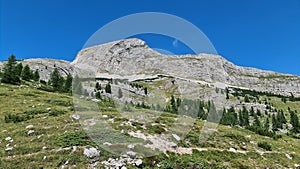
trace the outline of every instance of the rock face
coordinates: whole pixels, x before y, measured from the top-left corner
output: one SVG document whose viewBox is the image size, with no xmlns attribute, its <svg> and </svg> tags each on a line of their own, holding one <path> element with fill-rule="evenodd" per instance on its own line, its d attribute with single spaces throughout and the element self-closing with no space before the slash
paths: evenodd
<svg viewBox="0 0 300 169">
<path fill-rule="evenodd" d="M 48 81 L 52 71 L 57 67 L 61 74 L 65 76 L 69 73 L 73 73 L 78 70 L 87 72 L 90 77 L 119 78 L 125 78 L 131 80 L 142 78 L 152 78 L 158 75 L 167 75 L 188 80 L 195 80 L 204 81 L 213 84 L 220 82 L 223 86 L 230 85 L 258 90 L 259 91 L 268 91 L 280 94 L 289 95 L 292 93 L 296 96 L 300 96 L 300 77 L 292 75 L 279 73 L 251 68 L 237 66 L 218 55 L 206 54 L 171 56 L 164 55 L 157 52 L 148 47 L 146 43 L 142 40 L 133 38 L 129 39 L 116 41 L 105 44 L 84 49 L 79 52 L 76 58 L 72 63 L 60 60 L 42 59 L 27 59 L 22 61 L 23 65 L 27 64 L 34 70 L 38 69 L 42 80 Z M 3 68 L 3 63 L 0 62 L 0 68 Z"/>
<path fill-rule="evenodd" d="M 218 55 L 205 54 L 174 56 L 167 56 L 159 53 L 149 48 L 144 41 L 137 39 L 126 39 L 105 44 L 85 49 L 79 52 L 72 64 L 80 69 L 90 72 L 90 75 L 98 77 L 108 77 L 127 78 L 130 76 L 137 77 L 141 76 L 146 77 L 152 77 L 159 74 L 168 75 L 181 78 L 195 80 L 200 80 L 212 83 L 220 82 L 225 84 L 249 88 L 261 91 L 269 91 L 282 94 L 289 95 L 292 93 L 296 96 L 300 96 L 300 89 L 299 87 L 300 77 L 292 75 L 277 73 L 275 72 L 237 66 Z"/>
</svg>

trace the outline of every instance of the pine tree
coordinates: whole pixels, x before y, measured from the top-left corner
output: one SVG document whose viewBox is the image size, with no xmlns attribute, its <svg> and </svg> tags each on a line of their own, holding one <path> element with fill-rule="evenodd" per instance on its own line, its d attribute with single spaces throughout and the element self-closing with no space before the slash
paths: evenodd
<svg viewBox="0 0 300 169">
<path fill-rule="evenodd" d="M 73 78 L 71 74 L 69 73 L 66 78 L 64 85 L 64 91 L 70 93 L 72 93 L 72 84 Z"/>
<path fill-rule="evenodd" d="M 243 126 L 249 126 L 249 113 L 245 106 L 243 106 L 242 114 L 243 120 Z"/>
<path fill-rule="evenodd" d="M 98 81 L 97 83 L 96 81 L 96 87 L 95 85 L 96 90 L 101 90 L 101 86 Z"/>
<path fill-rule="evenodd" d="M 259 119 L 257 115 L 255 113 L 254 118 L 253 126 L 254 125 L 256 127 L 261 127 L 261 124 Z"/>
<path fill-rule="evenodd" d="M 172 94 L 170 102 L 171 108 L 171 113 L 172 113 L 176 114 L 178 109 L 177 108 L 177 107 L 175 98 Z"/>
<path fill-rule="evenodd" d="M 105 85 L 105 91 L 106 93 L 110 93 L 111 95 L 111 87 L 110 83 L 107 83 L 106 87 Z"/>
<path fill-rule="evenodd" d="M 250 116 L 254 116 L 254 109 L 251 105 L 250 114 Z"/>
<path fill-rule="evenodd" d="M 16 57 L 13 55 L 12 54 L 9 58 L 7 63 L 6 63 L 4 67 L 4 71 L 2 77 L 1 82 L 5 83 L 16 84 L 20 82 L 20 77 L 19 79 L 18 73 L 16 69 Z"/>
<path fill-rule="evenodd" d="M 52 73 L 51 72 L 50 79 L 50 83 L 54 90 L 57 91 L 61 90 L 63 85 L 63 76 L 62 78 L 57 68 L 56 67 Z"/>
<path fill-rule="evenodd" d="M 299 121 L 296 110 L 294 113 L 294 111 L 290 111 L 290 119 L 291 117 L 290 122 L 292 126 L 292 130 L 291 131 L 295 133 L 296 133 L 300 132 L 300 125 Z"/>
<path fill-rule="evenodd" d="M 29 81 L 30 80 L 32 76 L 30 68 L 27 64 L 23 69 L 21 74 L 21 78 L 24 80 Z"/>
<path fill-rule="evenodd" d="M 244 99 L 245 104 L 246 103 L 249 103 L 250 101 L 249 96 L 247 94 Z"/>
<path fill-rule="evenodd" d="M 272 129 L 273 131 L 277 131 L 278 127 L 277 129 L 278 124 L 277 120 L 275 116 L 275 114 L 273 114 L 272 117 Z"/>
<path fill-rule="evenodd" d="M 262 114 L 260 110 L 258 108 L 256 112 L 257 116 L 262 116 Z"/>
<path fill-rule="evenodd" d="M 22 63 L 18 63 L 20 64 L 17 64 L 15 69 L 17 69 L 15 71 L 18 77 L 19 76 L 20 78 L 23 68 L 23 67 Z"/>
<path fill-rule="evenodd" d="M 33 80 L 35 81 L 39 81 L 40 78 L 39 71 L 38 72 L 37 68 L 33 74 Z"/>
<path fill-rule="evenodd" d="M 101 95 L 99 91 L 97 92 L 96 92 L 95 96 L 97 99 L 101 99 Z"/>
<path fill-rule="evenodd" d="M 244 122 L 242 112 L 240 109 L 238 113 L 239 117 L 239 125 L 242 126 L 244 125 Z"/>
<path fill-rule="evenodd" d="M 269 118 L 266 118 L 265 124 L 264 125 L 264 129 L 268 131 L 270 126 L 270 123 Z"/>
</svg>

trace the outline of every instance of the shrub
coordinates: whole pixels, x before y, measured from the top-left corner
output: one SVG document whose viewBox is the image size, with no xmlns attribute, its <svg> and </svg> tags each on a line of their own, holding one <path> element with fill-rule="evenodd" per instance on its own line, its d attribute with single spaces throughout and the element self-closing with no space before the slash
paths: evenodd
<svg viewBox="0 0 300 169">
<path fill-rule="evenodd" d="M 272 151 L 272 148 L 270 144 L 266 142 L 258 142 L 258 147 L 262 148 L 268 151 Z"/>
<path fill-rule="evenodd" d="M 62 110 L 51 110 L 49 113 L 50 116 L 56 116 L 61 115 L 66 113 L 66 111 Z"/>
<path fill-rule="evenodd" d="M 36 109 L 38 110 L 33 110 L 25 111 L 24 114 L 32 115 L 43 114 L 48 113 L 48 111 L 43 109 Z"/>
<path fill-rule="evenodd" d="M 75 131 L 67 132 L 58 137 L 56 144 L 59 146 L 65 147 L 76 146 L 81 146 L 88 145 L 90 142 L 87 135 L 84 131 L 80 130 L 81 131 Z"/>
<path fill-rule="evenodd" d="M 8 113 L 10 114 L 6 114 L 4 119 L 5 123 L 12 123 L 10 122 L 16 123 L 26 121 L 33 118 L 34 117 L 27 114 L 25 115 L 19 114 L 21 115 L 16 114 L 12 114 Z"/>
</svg>

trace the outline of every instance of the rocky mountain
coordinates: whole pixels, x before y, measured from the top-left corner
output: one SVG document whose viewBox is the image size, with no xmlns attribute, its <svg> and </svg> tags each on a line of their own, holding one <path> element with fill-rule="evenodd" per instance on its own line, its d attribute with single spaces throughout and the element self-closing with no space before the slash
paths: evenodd
<svg viewBox="0 0 300 169">
<path fill-rule="evenodd" d="M 292 75 L 279 73 L 251 68 L 237 66 L 218 55 L 206 54 L 172 56 L 161 54 L 149 48 L 145 42 L 139 39 L 126 39 L 105 44 L 85 49 L 79 52 L 76 58 L 72 63 L 72 65 L 84 70 L 88 71 L 96 77 L 112 77 L 125 78 L 133 80 L 137 78 L 147 78 L 159 75 L 169 75 L 178 78 L 182 78 L 190 80 L 195 80 L 207 82 L 214 85 L 223 84 L 222 86 L 226 86 L 230 85 L 254 89 L 258 91 L 268 91 L 281 94 L 288 95 L 292 93 L 296 96 L 300 96 L 300 89 L 299 87 L 300 77 Z"/>
<path fill-rule="evenodd" d="M 300 77 L 293 75 L 285 74 L 238 66 L 235 65 L 219 55 L 208 54 L 186 55 L 171 56 L 162 54 L 155 51 L 148 47 L 146 43 L 142 40 L 133 38 L 131 39 L 121 40 L 105 44 L 84 49 L 80 51 L 73 62 L 69 62 L 61 60 L 41 59 L 27 59 L 21 62 L 29 65 L 33 70 L 38 69 L 41 75 L 41 79 L 47 81 L 51 72 L 56 66 L 64 77 L 67 73 L 73 73 L 75 68 L 88 72 L 88 76 L 125 79 L 133 80 L 151 78 L 161 75 L 166 75 L 188 80 L 192 80 L 203 83 L 207 83 L 219 87 L 224 88 L 230 86 L 242 87 L 252 89 L 259 91 L 266 91 L 289 96 L 292 92 L 294 96 L 300 96 Z M 1 63 L 0 68 L 3 67 L 3 63 Z"/>
</svg>

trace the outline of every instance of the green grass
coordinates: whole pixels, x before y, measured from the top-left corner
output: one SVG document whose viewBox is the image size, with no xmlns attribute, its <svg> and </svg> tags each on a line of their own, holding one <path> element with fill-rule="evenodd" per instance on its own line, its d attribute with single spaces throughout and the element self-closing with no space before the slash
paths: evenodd
<svg viewBox="0 0 300 169">
<path fill-rule="evenodd" d="M 284 135 L 276 140 L 268 137 L 258 135 L 253 132 L 243 128 L 219 125 L 214 133 L 204 142 L 199 142 L 199 138 L 203 137 L 201 131 L 205 121 L 197 120 L 192 122 L 191 129 L 188 133 L 184 133 L 185 126 L 177 122 L 174 118 L 180 118 L 180 116 L 168 113 L 155 114 L 155 111 L 144 109 L 135 109 L 138 111 L 128 112 L 120 112 L 114 104 L 108 101 L 97 104 L 90 101 L 84 101 L 80 102 L 82 107 L 90 107 L 87 110 L 75 111 L 81 115 L 81 121 L 71 119 L 69 116 L 75 113 L 73 107 L 73 98 L 67 94 L 55 93 L 37 89 L 30 82 L 27 87 L 20 88 L 12 85 L 0 84 L 0 168 L 59 168 L 68 161 L 68 166 L 76 165 L 76 168 L 87 168 L 90 160 L 83 156 L 83 148 L 86 146 L 97 146 L 101 151 L 100 161 L 106 160 L 110 157 L 117 157 L 121 152 L 126 151 L 126 144 L 131 143 L 142 143 L 144 140 L 132 137 L 127 134 L 121 133 L 121 130 L 128 131 L 135 131 L 139 130 L 145 134 L 154 135 L 164 133 L 166 129 L 185 137 L 179 142 L 179 146 L 190 148 L 207 148 L 207 151 L 201 151 L 193 150 L 193 154 L 188 154 L 182 155 L 171 153 L 166 154 L 161 154 L 143 159 L 143 168 L 157 168 L 158 163 L 161 167 L 159 168 L 264 168 L 268 167 L 273 168 L 293 168 L 295 164 L 300 164 L 300 140 Z M 300 112 L 300 107 L 298 102 L 288 102 L 285 104 L 278 98 L 272 97 L 269 101 L 278 109 L 282 109 L 287 110 L 287 107 Z M 5 115 L 10 114 L 17 116 L 30 116 L 30 118 L 16 123 L 10 122 L 5 123 Z M 136 117 L 142 113 L 148 118 L 155 117 L 149 121 L 132 121 L 132 126 L 122 126 L 122 122 L 128 122 L 132 117 Z M 88 129 L 90 130 L 84 130 L 80 122 L 93 118 L 101 121 Z M 108 149 L 97 145 L 101 145 L 105 142 L 116 143 L 113 148 L 116 154 L 110 154 Z M 32 130 L 36 131 L 31 135 L 27 135 L 28 129 L 25 127 L 29 125 L 33 125 Z M 164 85 L 163 81 L 154 81 L 151 85 Z M 10 147 L 14 147 L 12 151 L 5 151 L 7 143 Z M 231 148 L 245 153 L 236 153 L 228 151 Z M 6 137 L 12 137 L 14 141 L 10 143 L 5 140 Z M 109 119 L 114 119 L 113 122 L 101 123 Z M 72 146 L 77 146 L 77 150 L 72 153 Z M 288 159 L 285 154 L 289 154 L 293 159 Z M 270 146 L 272 151 L 265 151 L 270 149 L 267 147 Z M 102 116 L 107 114 L 107 119 Z M 134 168 L 132 165 L 127 168 Z M 261 156 L 260 151 L 264 152 Z M 109 124 L 110 128 L 106 128 Z M 142 128 L 146 126 L 147 129 Z"/>
</svg>

